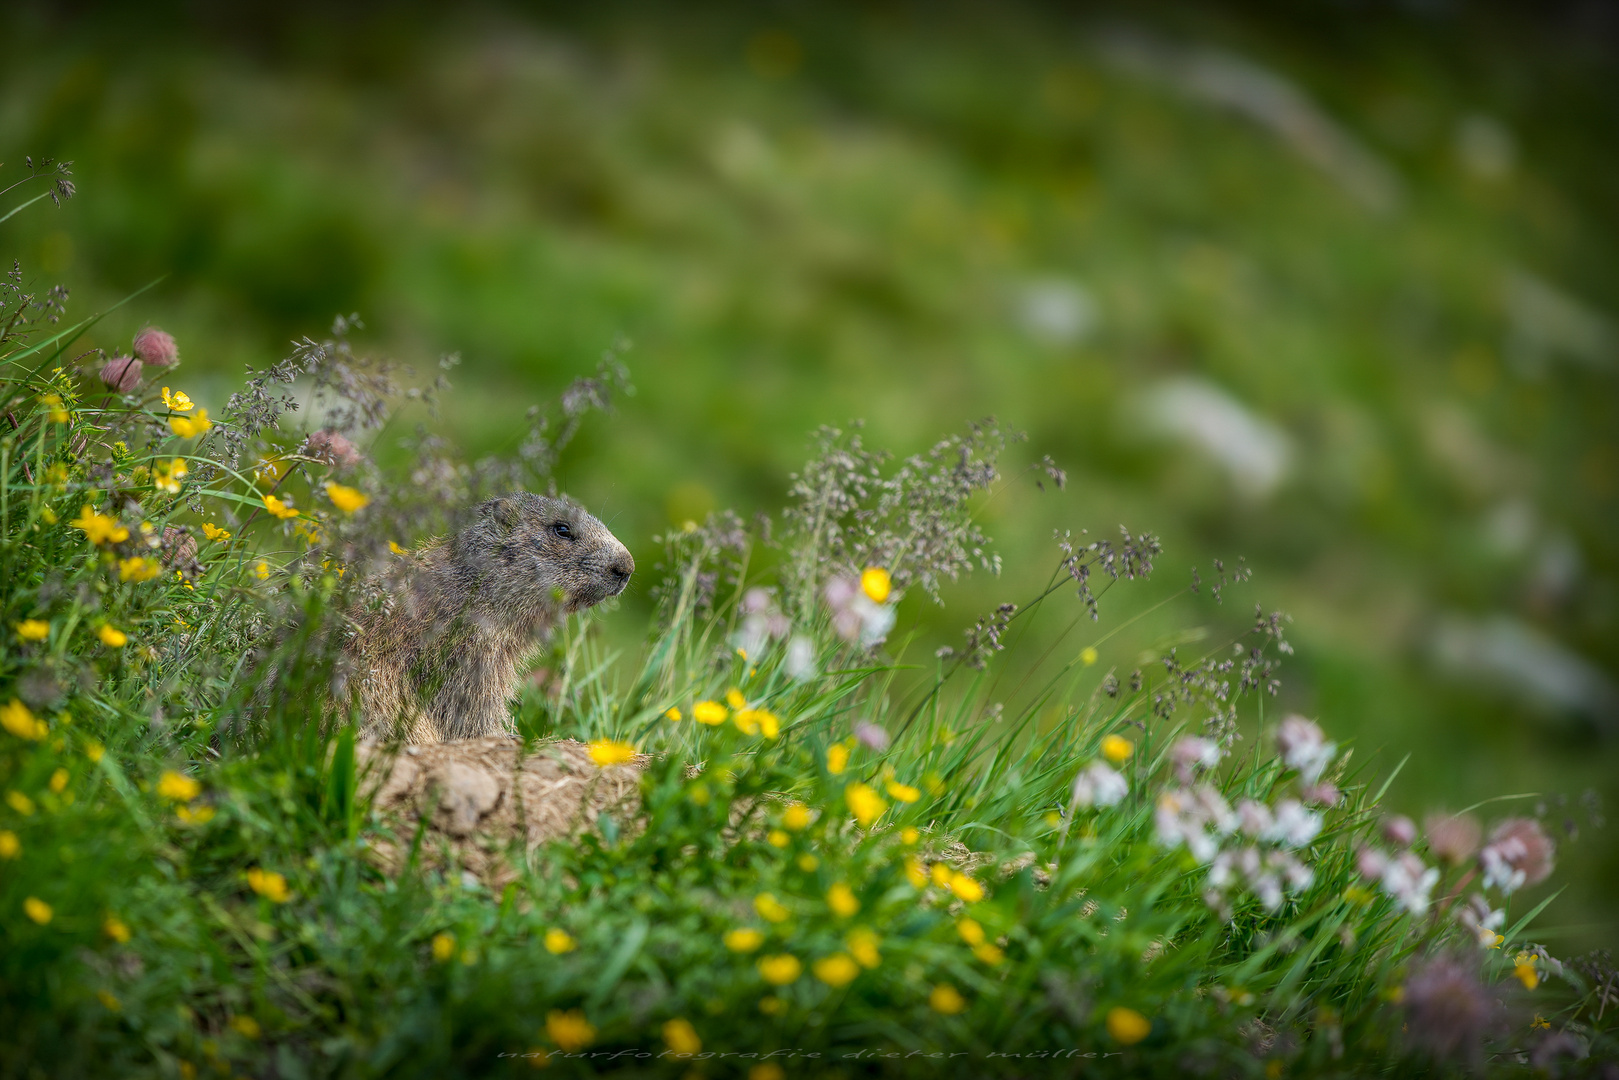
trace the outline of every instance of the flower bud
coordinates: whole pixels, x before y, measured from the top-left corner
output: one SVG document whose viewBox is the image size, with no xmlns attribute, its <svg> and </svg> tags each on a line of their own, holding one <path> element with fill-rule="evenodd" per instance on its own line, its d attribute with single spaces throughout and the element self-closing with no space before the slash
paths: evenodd
<svg viewBox="0 0 1619 1080">
<path fill-rule="evenodd" d="M 99 378 L 110 390 L 120 394 L 132 392 L 141 382 L 143 365 L 141 360 L 131 357 L 114 357 L 100 369 Z"/>
<path fill-rule="evenodd" d="M 173 337 L 165 331 L 149 326 L 138 332 L 134 337 L 133 350 L 138 358 L 146 364 L 156 367 L 168 367 L 177 363 L 179 359 L 177 347 Z"/>
</svg>

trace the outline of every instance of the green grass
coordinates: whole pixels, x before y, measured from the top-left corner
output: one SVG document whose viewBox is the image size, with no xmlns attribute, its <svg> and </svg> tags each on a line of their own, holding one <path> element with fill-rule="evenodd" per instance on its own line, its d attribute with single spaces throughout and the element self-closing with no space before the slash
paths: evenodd
<svg viewBox="0 0 1619 1080">
<path fill-rule="evenodd" d="M 1045 578 L 1052 529 L 1151 525 L 1171 552 L 1145 606 L 1180 592 L 1188 567 L 1244 556 L 1257 572 L 1255 599 L 1294 613 L 1302 654 L 1283 690 L 1283 707 L 1332 718 L 1336 732 L 1391 763 L 1413 752 L 1432 766 L 1399 776 L 1389 798 L 1408 811 L 1522 791 L 1568 801 L 1568 914 L 1555 926 L 1569 950 L 1618 943 L 1619 846 L 1577 806 L 1587 789 L 1614 801 L 1615 747 L 1587 719 L 1434 662 L 1435 640 L 1447 619 L 1507 616 L 1614 676 L 1617 462 L 1611 361 L 1514 306 L 1509 283 L 1525 271 L 1608 324 L 1619 307 L 1612 172 L 1592 152 L 1613 124 L 1612 65 L 1563 24 L 1470 4 L 1441 15 L 1198 6 L 1115 9 L 1080 18 L 1044 8 L 817 9 L 814 14 L 617 7 L 588 18 L 496 8 L 465 16 L 400 11 L 335 21 L 316 13 L 208 25 L 112 10 L 69 22 L 22 7 L 5 17 L 0 152 L 9 176 L 26 153 L 70 158 L 96 195 L 57 212 L 41 204 L 3 223 L 5 250 L 93 311 L 161 277 L 152 293 L 93 327 L 81 344 L 116 351 L 149 318 L 180 336 L 188 392 L 217 409 L 245 363 L 262 368 L 338 310 L 365 314 L 369 345 L 428 369 L 442 350 L 464 355 L 444 421 L 474 453 L 512 448 L 528 404 L 552 395 L 624 334 L 639 390 L 612 427 L 587 428 L 559 478 L 641 554 L 661 530 L 715 506 L 773 512 L 815 426 L 866 417 L 873 440 L 906 453 L 986 412 L 1031 436 L 1018 465 L 1052 453 L 1072 478 L 1061 495 L 1012 484 L 980 510 L 1008 571 L 961 582 L 945 608 L 908 598 L 900 614 L 931 653 L 985 609 L 1035 593 Z M 1106 32 L 1121 22 L 1167 43 L 1222 48 L 1286 80 L 1398 180 L 1397 208 L 1370 206 L 1270 127 L 1110 59 Z M 1292 478 L 1266 499 L 1249 500 L 1196 448 L 1140 437 L 1129 404 L 1166 378 L 1207 378 L 1293 440 Z M 1176 601 L 1115 639 L 1103 662 L 1129 670 L 1185 627 L 1229 636 L 1245 613 Z M 1054 278 L 1076 284 L 1095 302 L 1095 325 L 1067 341 L 1031 333 L 1021 313 L 1025 286 Z M 631 648 L 652 607 L 638 584 L 606 631 Z M 1462 151 L 1476 131 L 1506 135 L 1506 169 Z M 798 43 L 798 65 L 770 62 L 773 30 Z M 1032 659 L 1066 624 L 1033 623 Z"/>
<path fill-rule="evenodd" d="M 1031 480 L 977 469 L 998 454 L 992 431 L 949 442 L 934 457 L 878 465 L 871 491 L 836 512 L 822 512 L 862 460 L 845 435 L 824 443 L 772 542 L 717 517 L 669 531 L 643 639 L 625 648 L 602 629 L 635 616 L 600 610 L 568 624 L 545 659 L 560 690 L 526 695 L 514 716 L 528 738 L 622 739 L 651 754 L 635 817 L 602 816 L 576 840 L 510 853 L 516 879 L 497 891 L 424 854 L 435 835 L 372 812 L 356 769 L 352 727 L 322 719 L 333 657 L 327 630 L 387 570 L 391 538 L 452 520 L 438 491 L 373 462 L 336 470 L 298 453 L 297 414 L 212 409 L 212 430 L 183 437 L 150 381 L 130 398 L 109 397 L 65 367 L 86 325 L 17 324 L 1 346 L 0 399 L 15 425 L 0 434 L 0 1075 L 470 1076 L 614 1068 L 627 1075 L 937 1075 L 942 1054 L 978 1075 L 1412 1075 L 1401 994 L 1430 953 L 1453 949 L 1476 964 L 1507 1021 L 1490 1029 L 1490 1059 L 1503 1076 L 1544 1037 L 1535 1015 L 1611 1051 L 1599 993 L 1546 961 L 1517 959 L 1545 978 L 1532 991 L 1513 976 L 1518 950 L 1532 948 L 1539 906 L 1490 894 L 1510 911 L 1499 951 L 1439 910 L 1407 915 L 1355 870 L 1358 848 L 1378 843 L 1382 796 L 1393 777 L 1337 752 L 1325 774 L 1345 797 L 1293 851 L 1283 840 L 1254 850 L 1297 857 L 1312 871 L 1271 904 L 1240 883 L 1210 903 L 1210 868 L 1159 834 L 1164 797 L 1191 798 L 1172 746 L 1229 708 L 1249 735 L 1200 779 L 1233 803 L 1298 795 L 1307 779 L 1276 758 L 1278 708 L 1267 689 L 1283 650 L 1277 623 L 1163 638 L 1137 688 L 1128 667 L 1103 660 L 1113 635 L 1166 603 L 1103 567 L 1107 549 L 1079 548 L 1104 618 L 1098 626 L 1055 561 L 1002 637 L 1006 650 L 941 658 L 905 628 L 868 650 L 845 641 L 824 587 L 870 564 L 873 551 L 909 600 L 870 589 L 874 609 L 914 602 L 975 560 L 952 541 L 970 542 L 982 507 Z M 814 666 L 791 664 L 783 637 L 737 653 L 746 589 L 773 587 L 772 601 Z M 1074 776 L 1107 756 L 1129 789 L 1109 805 L 1082 805 Z M 344 362 L 348 371 L 378 373 L 339 341 L 307 353 L 300 369 L 318 383 Z M 716 726 L 697 723 L 695 706 L 729 699 L 766 711 L 780 723 L 748 731 L 735 701 Z M 197 566 L 167 566 L 157 542 L 166 527 L 199 539 Z M 372 502 L 348 515 L 322 495 L 333 479 Z M 411 854 L 386 874 L 376 849 L 392 842 Z M 1032 620 L 1056 616 L 1062 636 L 1024 635 Z M 299 515 L 286 521 L 264 512 L 270 489 Z M 421 467 L 460 460 L 444 448 L 420 447 Z M 873 723 L 893 737 L 881 750 L 853 733 Z M 1228 582 L 1223 602 L 1241 610 L 1252 587 Z M 1221 610 L 1207 587 L 1186 601 L 1205 614 Z M 238 464 L 229 436 L 257 417 Z M 404 387 L 364 383 L 399 407 Z M 1436 896 L 1477 880 L 1452 870 Z M 249 470 L 265 456 L 280 460 L 274 479 Z M 1252 692 L 1217 685 L 1260 672 Z"/>
</svg>

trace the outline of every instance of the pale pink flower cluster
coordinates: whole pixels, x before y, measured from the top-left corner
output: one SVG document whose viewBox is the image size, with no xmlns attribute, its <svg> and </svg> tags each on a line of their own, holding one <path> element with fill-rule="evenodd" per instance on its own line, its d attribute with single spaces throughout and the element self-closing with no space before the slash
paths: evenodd
<svg viewBox="0 0 1619 1080">
<path fill-rule="evenodd" d="M 1220 851 L 1220 837 L 1230 835 L 1239 825 L 1238 819 L 1218 790 L 1208 783 L 1200 783 L 1190 788 L 1170 788 L 1159 797 L 1155 815 L 1155 823 L 1159 842 L 1170 849 L 1184 845 L 1200 863 L 1210 863 Z"/>
<path fill-rule="evenodd" d="M 1273 808 L 1254 800 L 1245 800 L 1238 805 L 1236 812 L 1241 830 L 1248 837 L 1289 848 L 1300 848 L 1309 844 L 1321 830 L 1322 816 L 1309 810 L 1296 799 L 1282 799 Z"/>
<path fill-rule="evenodd" d="M 891 737 L 886 729 L 880 725 L 864 721 L 856 724 L 854 730 L 855 736 L 862 744 L 875 751 L 880 752 L 885 750 L 891 745 Z"/>
<path fill-rule="evenodd" d="M 1305 785 L 1315 785 L 1325 769 L 1332 761 L 1336 752 L 1336 744 L 1326 740 L 1320 726 L 1302 716 L 1292 715 L 1283 720 L 1276 733 L 1276 742 L 1284 764 L 1298 771 Z M 1336 802 L 1336 788 L 1331 802 Z"/>
<path fill-rule="evenodd" d="M 1552 871 L 1555 846 L 1536 820 L 1528 818 L 1510 818 L 1499 823 L 1491 832 L 1489 841 L 1479 853 L 1479 861 L 1484 873 L 1485 888 L 1496 888 L 1509 895 L 1521 887 L 1542 882 Z"/>
<path fill-rule="evenodd" d="M 743 617 L 732 639 L 732 646 L 742 650 L 747 657 L 756 658 L 775 639 L 785 637 L 791 629 L 791 622 L 777 608 L 771 591 L 761 587 L 754 587 L 747 590 L 743 597 L 741 607 Z"/>
<path fill-rule="evenodd" d="M 1432 891 L 1440 876 L 1439 869 L 1429 867 L 1410 850 L 1392 856 L 1377 848 L 1362 848 L 1357 858 L 1357 868 L 1364 879 L 1375 882 L 1404 909 L 1414 915 L 1424 914 L 1430 904 Z"/>
<path fill-rule="evenodd" d="M 869 648 L 881 643 L 893 627 L 896 617 L 895 605 L 892 601 L 882 604 L 877 603 L 867 596 L 858 579 L 838 576 L 827 583 L 824 590 L 824 597 L 832 613 L 832 625 L 835 632 L 846 641 L 857 642 L 863 647 Z"/>
<path fill-rule="evenodd" d="M 1078 774 L 1073 784 L 1072 797 L 1074 806 L 1080 808 L 1095 806 L 1107 807 L 1115 805 L 1124 799 L 1129 790 L 1128 782 L 1124 776 L 1103 762 L 1095 760 Z"/>
<path fill-rule="evenodd" d="M 1291 852 L 1282 850 L 1264 850 L 1253 844 L 1238 849 L 1219 851 L 1211 864 L 1208 881 L 1211 888 L 1205 898 L 1213 907 L 1223 907 L 1224 892 L 1237 883 L 1244 884 L 1268 910 L 1275 911 L 1282 905 L 1285 893 L 1304 891 L 1313 881 L 1313 871 Z"/>
<path fill-rule="evenodd" d="M 1188 735 L 1180 738 L 1171 746 L 1169 757 L 1177 776 L 1182 784 L 1191 784 L 1198 772 L 1216 767 L 1223 756 L 1220 745 L 1212 739 Z"/>
</svg>

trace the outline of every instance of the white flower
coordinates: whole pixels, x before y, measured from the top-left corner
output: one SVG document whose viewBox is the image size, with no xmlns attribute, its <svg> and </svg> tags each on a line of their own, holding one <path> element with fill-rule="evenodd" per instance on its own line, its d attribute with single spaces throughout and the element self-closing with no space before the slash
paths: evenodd
<svg viewBox="0 0 1619 1080">
<path fill-rule="evenodd" d="M 832 625 L 835 631 L 847 641 L 857 641 L 864 647 L 871 647 L 882 642 L 894 625 L 897 615 L 895 603 L 876 604 L 862 590 L 858 581 L 840 577 L 828 582 L 823 593 L 832 612 Z"/>
<path fill-rule="evenodd" d="M 1219 853 L 1219 836 L 1210 834 L 1211 825 L 1217 834 L 1228 834 L 1236 828 L 1236 818 L 1218 792 L 1209 785 L 1199 785 L 1196 790 L 1170 789 L 1160 796 L 1155 814 L 1159 842 L 1170 849 L 1184 844 L 1199 862 L 1208 863 Z"/>
<path fill-rule="evenodd" d="M 789 677 L 802 681 L 813 677 L 817 671 L 814 646 L 808 636 L 796 635 L 790 641 L 787 648 L 784 666 Z"/>
<path fill-rule="evenodd" d="M 1413 915 L 1424 914 L 1429 904 L 1431 891 L 1441 875 L 1437 868 L 1427 868 L 1417 856 L 1410 852 L 1406 852 L 1389 860 L 1383 872 L 1382 883 L 1384 890 Z"/>
<path fill-rule="evenodd" d="M 1302 803 L 1292 799 L 1284 799 L 1276 805 L 1274 824 L 1265 834 L 1265 839 L 1294 848 L 1305 846 L 1318 834 L 1322 824 L 1322 816 L 1306 808 Z"/>
<path fill-rule="evenodd" d="M 1243 800 L 1235 809 L 1242 832 L 1250 838 L 1258 838 L 1270 832 L 1274 826 L 1274 820 L 1268 807 L 1264 804 L 1251 799 Z"/>
<path fill-rule="evenodd" d="M 1080 807 L 1117 805 L 1128 793 L 1128 784 L 1124 776 L 1104 763 L 1098 761 L 1092 763 L 1079 773 L 1073 784 L 1073 800 L 1075 806 Z"/>
<path fill-rule="evenodd" d="M 1336 744 L 1326 741 L 1320 727 L 1302 716 L 1292 715 L 1283 720 L 1276 734 L 1278 749 L 1284 762 L 1289 767 L 1298 770 L 1305 784 L 1314 784 L 1335 755 Z"/>
<path fill-rule="evenodd" d="M 1184 783 L 1191 783 L 1195 768 L 1210 769 L 1218 765 L 1222 756 L 1221 748 L 1214 740 L 1188 735 L 1178 739 L 1170 748 L 1170 757 L 1177 774 Z"/>
</svg>

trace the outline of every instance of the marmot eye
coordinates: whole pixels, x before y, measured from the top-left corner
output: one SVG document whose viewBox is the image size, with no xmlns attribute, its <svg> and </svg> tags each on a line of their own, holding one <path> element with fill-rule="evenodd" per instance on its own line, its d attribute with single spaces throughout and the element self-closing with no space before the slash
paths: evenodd
<svg viewBox="0 0 1619 1080">
<path fill-rule="evenodd" d="M 557 522 L 552 525 L 552 530 L 557 537 L 572 539 L 572 534 L 570 527 L 565 522 Z"/>
</svg>

